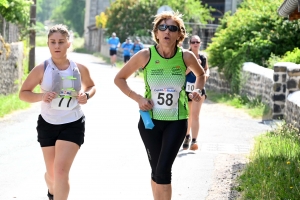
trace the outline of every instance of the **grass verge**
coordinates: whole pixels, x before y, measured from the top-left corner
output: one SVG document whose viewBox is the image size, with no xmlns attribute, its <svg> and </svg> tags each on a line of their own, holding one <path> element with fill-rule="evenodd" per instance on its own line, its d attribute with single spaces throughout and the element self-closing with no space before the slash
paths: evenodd
<svg viewBox="0 0 300 200">
<path fill-rule="evenodd" d="M 18 96 L 18 94 L 9 94 L 11 95 L 3 96 L 5 95 L 0 95 L 0 117 L 3 117 L 8 114 L 13 112 L 14 111 L 24 109 L 30 107 L 30 104 L 26 102 L 20 100 Z"/>
<path fill-rule="evenodd" d="M 235 95 L 229 94 L 224 94 L 211 91 L 207 91 L 208 99 L 214 102 L 219 103 L 220 103 L 244 110 L 247 113 L 252 117 L 255 118 L 264 118 L 268 115 L 270 111 L 270 107 L 262 103 L 259 97 L 254 99 L 251 99 L 246 96 Z"/>
<path fill-rule="evenodd" d="M 276 199 L 295 200 L 300 198 L 300 143 L 299 130 L 292 124 L 287 124 L 283 123 L 273 130 L 266 133 L 255 138 L 255 146 L 249 157 L 249 161 L 242 173 L 237 179 L 238 185 L 235 189 L 240 192 L 242 196 L 241 199 L 275 200 Z"/>
</svg>

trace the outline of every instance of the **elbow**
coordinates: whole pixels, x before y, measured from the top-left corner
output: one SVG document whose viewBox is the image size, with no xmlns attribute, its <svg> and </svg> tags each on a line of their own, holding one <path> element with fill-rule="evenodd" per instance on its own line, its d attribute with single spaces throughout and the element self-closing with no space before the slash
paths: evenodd
<svg viewBox="0 0 300 200">
<path fill-rule="evenodd" d="M 20 91 L 19 94 L 19 99 L 23 101 L 24 101 L 22 93 L 22 91 Z"/>
<path fill-rule="evenodd" d="M 117 85 L 118 79 L 116 76 L 114 79 L 114 84 Z"/>
<path fill-rule="evenodd" d="M 19 99 L 22 101 L 29 102 L 26 98 L 26 94 L 24 94 L 24 91 L 20 91 L 19 94 Z"/>
</svg>

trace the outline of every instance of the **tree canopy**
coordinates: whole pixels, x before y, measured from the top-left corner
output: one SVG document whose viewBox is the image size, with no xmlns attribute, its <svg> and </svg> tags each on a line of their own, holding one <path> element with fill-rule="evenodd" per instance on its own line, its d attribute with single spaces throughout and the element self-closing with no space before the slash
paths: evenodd
<svg viewBox="0 0 300 200">
<path fill-rule="evenodd" d="M 29 23 L 30 7 L 33 3 L 31 0 L 0 0 L 0 15 L 5 18 L 9 22 L 21 25 L 25 27 L 30 24 Z"/>
<path fill-rule="evenodd" d="M 45 21 L 50 19 L 52 15 L 54 9 L 60 5 L 62 1 L 63 0 L 37 0 L 37 17 L 37 21 L 44 23 Z"/>
<path fill-rule="evenodd" d="M 150 31 L 152 30 L 152 24 L 153 18 L 157 11 L 159 7 L 163 5 L 167 5 L 171 7 L 174 11 L 178 10 L 179 12 L 184 14 L 183 19 L 186 22 L 198 22 L 204 24 L 211 19 L 210 13 L 208 8 L 202 5 L 200 1 L 196 0 L 142 0 L 138 1 L 134 0 L 117 0 L 112 3 L 110 7 L 106 10 L 106 14 L 108 17 L 106 28 L 109 35 L 115 31 L 123 42 L 128 36 L 145 36 L 150 35 Z"/>
<path fill-rule="evenodd" d="M 57 23 L 62 23 L 66 25 L 71 29 L 76 32 L 81 36 L 83 35 L 84 29 L 85 6 L 85 0 L 77 0 L 75 4 L 73 0 L 62 0 L 62 1 L 59 7 L 56 7 L 52 14 L 51 19 L 55 21 Z"/>
<path fill-rule="evenodd" d="M 54 23 L 59 24 L 59 23 L 67 25 L 69 29 L 71 29 L 75 32 L 82 36 L 84 29 L 85 0 L 76 0 L 75 4 L 73 0 L 37 0 L 37 19 L 38 21 L 43 23 L 47 20 L 52 20 Z"/>
</svg>

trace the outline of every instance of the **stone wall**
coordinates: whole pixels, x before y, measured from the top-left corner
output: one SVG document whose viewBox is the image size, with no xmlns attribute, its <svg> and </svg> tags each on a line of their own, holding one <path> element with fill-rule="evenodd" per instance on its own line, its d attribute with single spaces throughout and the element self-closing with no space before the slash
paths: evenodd
<svg viewBox="0 0 300 200">
<path fill-rule="evenodd" d="M 268 104 L 271 108 L 273 102 L 272 98 L 273 94 L 273 83 L 274 85 L 273 77 L 274 71 L 271 69 L 265 68 L 258 65 L 254 63 L 249 62 L 245 63 L 244 62 L 241 78 L 241 92 L 240 90 L 241 95 L 246 95 L 251 98 L 260 98 L 263 103 Z"/>
<path fill-rule="evenodd" d="M 230 85 L 228 81 L 226 79 L 223 73 L 219 72 L 217 67 L 214 67 L 209 69 L 210 71 L 210 76 L 208 80 L 207 81 L 205 86 L 207 90 L 211 90 L 217 92 L 226 93 L 230 93 Z"/>
<path fill-rule="evenodd" d="M 288 96 L 286 103 L 285 116 L 285 120 L 290 123 L 294 124 L 294 122 L 296 126 L 300 131 L 300 125 L 299 121 L 300 117 L 300 91 L 297 91 L 289 95 Z"/>
<path fill-rule="evenodd" d="M 0 42 L 0 91 L 0 95 L 4 95 L 11 94 L 17 92 L 18 92 L 20 84 L 21 84 L 23 73 L 23 43 L 19 42 L 18 43 L 14 43 L 6 44 L 8 48 L 4 48 L 4 46 L 3 42 Z"/>
<path fill-rule="evenodd" d="M 274 66 L 274 97 L 273 95 L 274 105 L 273 112 L 274 119 L 283 119 L 288 113 L 286 107 L 288 96 L 294 92 L 300 90 L 300 65 L 294 64 L 296 63 L 284 62 L 279 62 L 281 63 L 276 63 Z M 291 115 L 293 115 L 292 112 Z M 290 108 L 292 107 L 291 105 Z"/>
<path fill-rule="evenodd" d="M 269 113 L 269 119 L 285 119 L 287 123 L 292 123 L 296 122 L 296 126 L 300 129 L 300 124 L 299 120 L 300 116 L 300 65 L 286 62 L 282 62 L 274 64 L 274 70 L 261 67 L 253 63 L 244 63 L 241 76 L 241 88 L 240 95 L 246 95 L 250 98 L 259 98 L 271 108 L 271 113 Z M 210 69 L 210 77 L 206 84 L 206 89 L 224 93 L 230 93 L 230 85 L 222 73 L 218 72 L 218 69 L 215 67 Z"/>
</svg>

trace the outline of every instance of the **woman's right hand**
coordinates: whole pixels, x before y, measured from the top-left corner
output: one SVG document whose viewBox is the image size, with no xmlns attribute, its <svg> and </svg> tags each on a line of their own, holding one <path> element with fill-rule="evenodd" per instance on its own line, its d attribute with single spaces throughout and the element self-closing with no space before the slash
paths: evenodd
<svg viewBox="0 0 300 200">
<path fill-rule="evenodd" d="M 55 97 L 56 99 L 56 93 L 54 92 L 45 92 L 47 93 L 43 93 L 42 97 L 42 101 L 48 103 L 50 103 Z"/>
<path fill-rule="evenodd" d="M 139 106 L 139 109 L 145 111 L 151 110 L 153 107 L 153 101 L 149 99 L 147 99 L 143 97 L 141 97 L 138 102 Z"/>
</svg>

